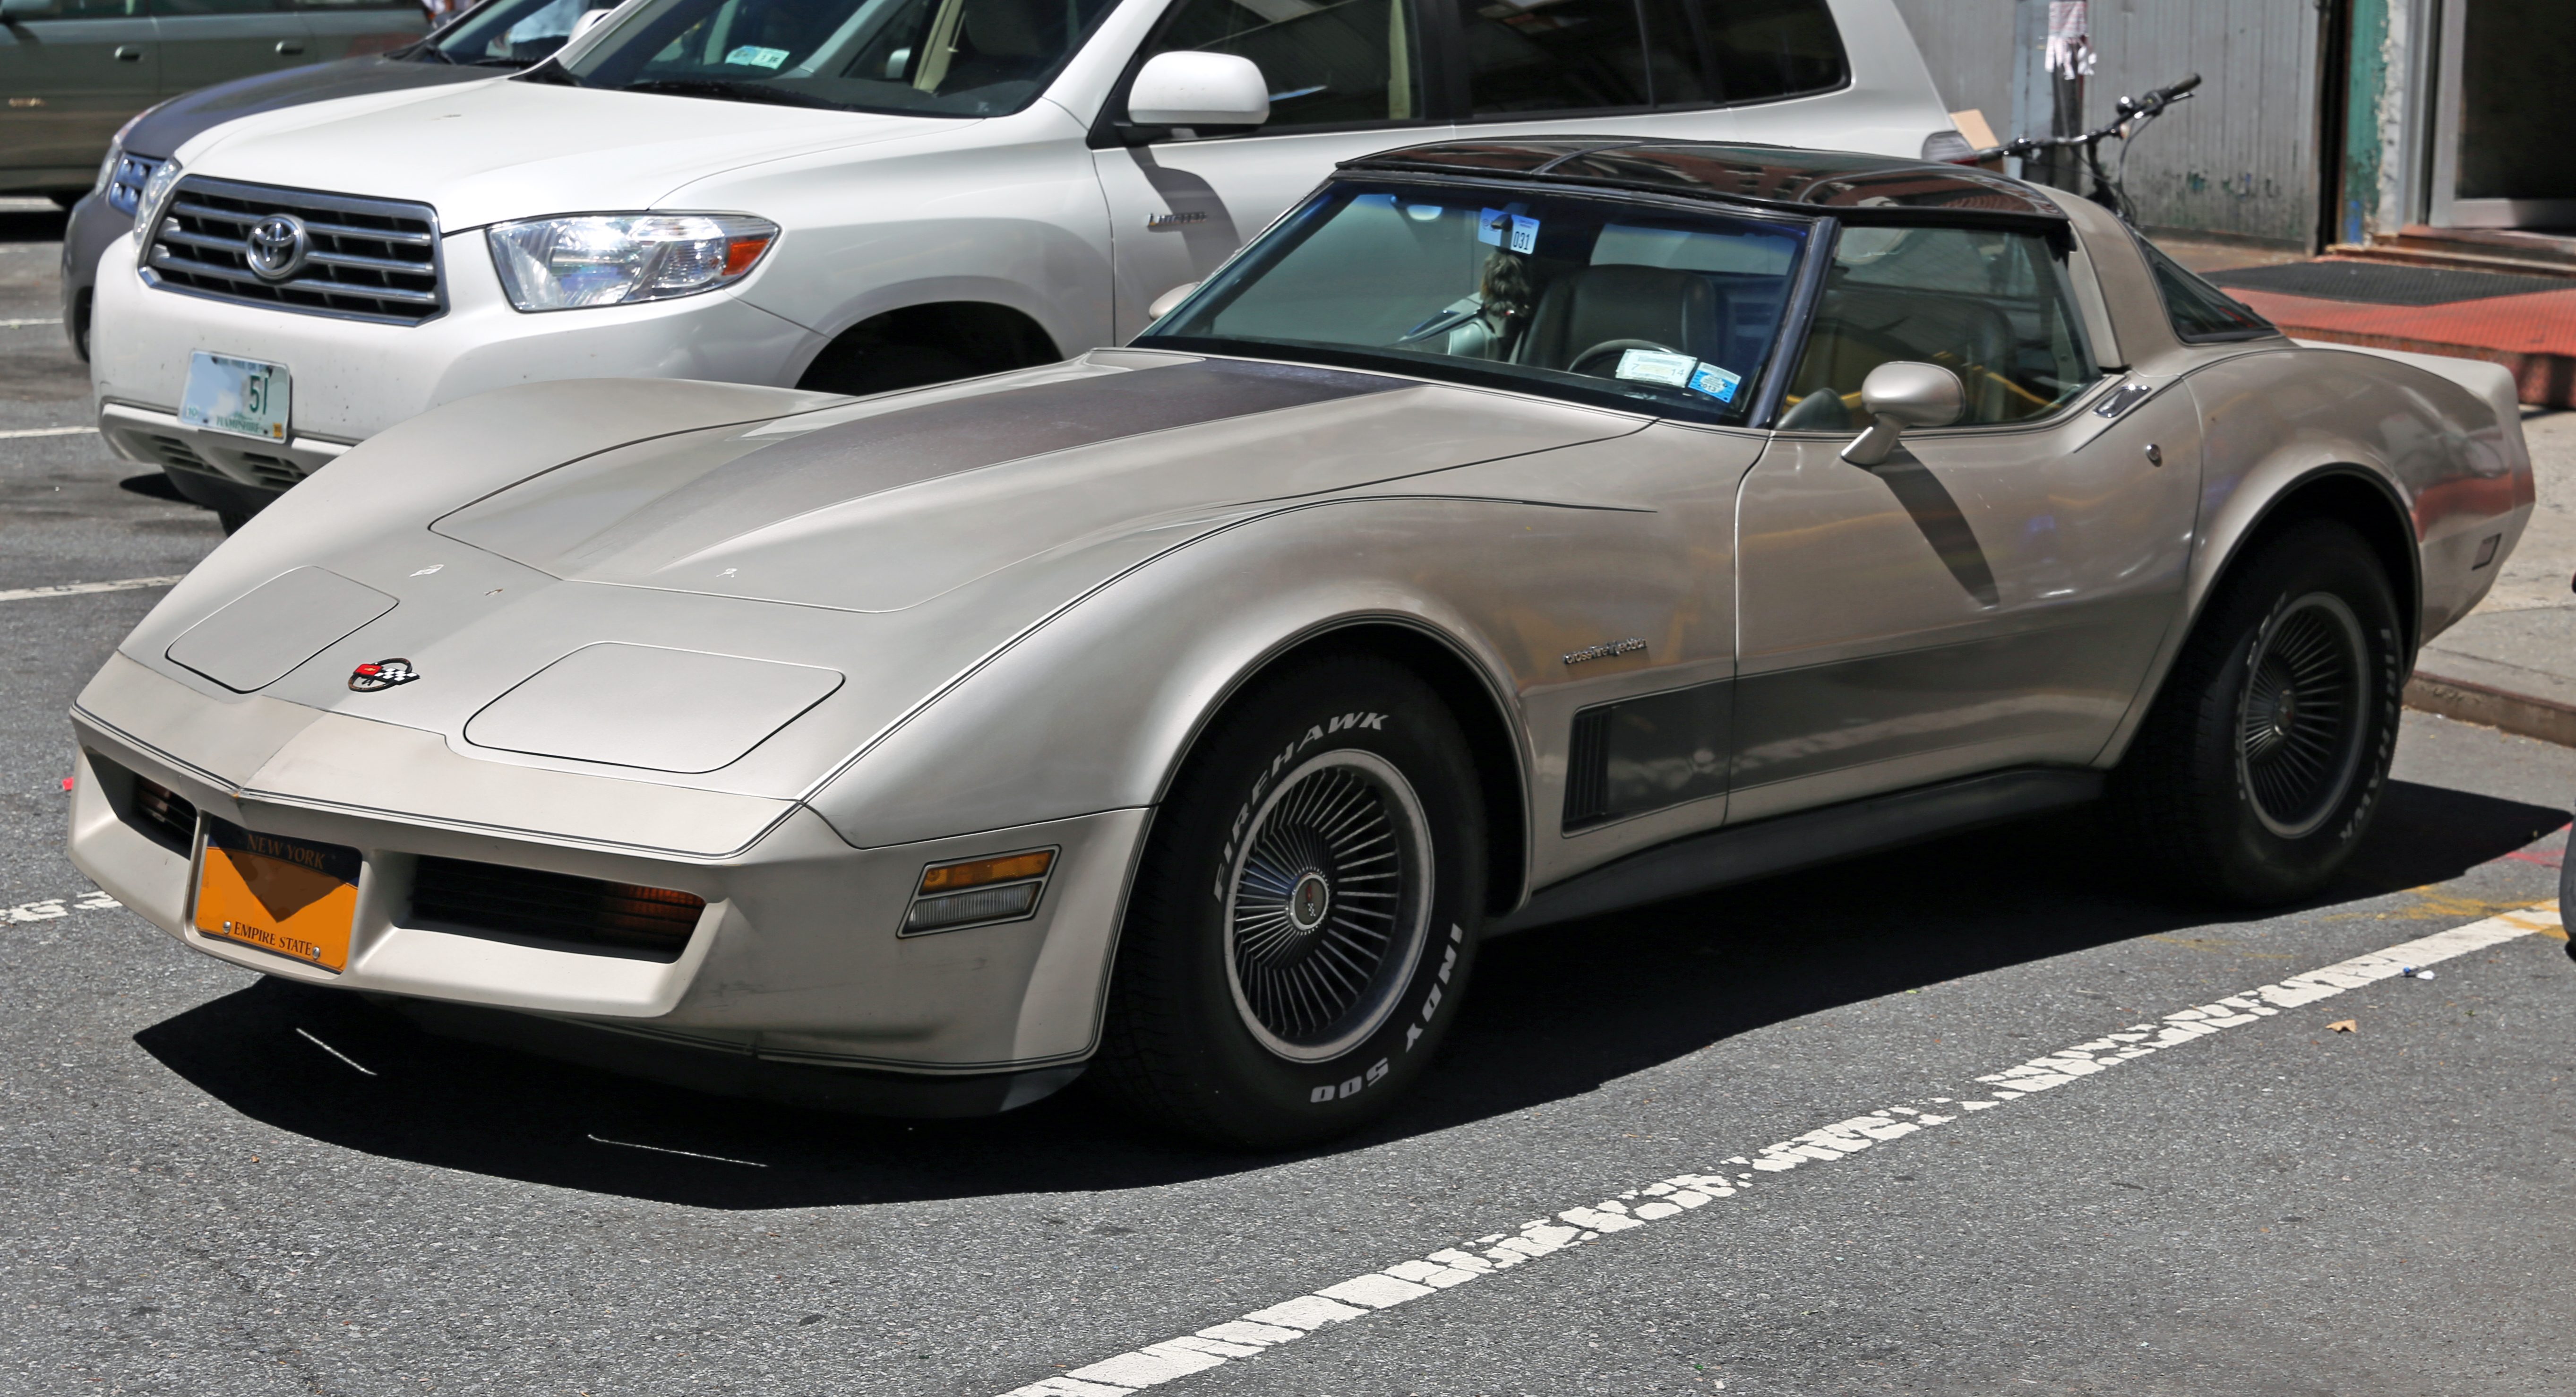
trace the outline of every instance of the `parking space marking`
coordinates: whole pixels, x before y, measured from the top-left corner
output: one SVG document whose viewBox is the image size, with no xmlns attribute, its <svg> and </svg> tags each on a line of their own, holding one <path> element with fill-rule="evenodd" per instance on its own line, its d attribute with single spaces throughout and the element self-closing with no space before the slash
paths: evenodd
<svg viewBox="0 0 2576 1397">
<path fill-rule="evenodd" d="M 1881 1108 L 1542 1219 L 1342 1281 L 1220 1324 L 1175 1336 L 1010 1390 L 1001 1397 L 1116 1397 L 1263 1352 L 1332 1325 L 1350 1322 L 1620 1232 L 1676 1218 L 1747 1191 L 1766 1178 L 1842 1158 L 1925 1129 L 1941 1127 L 2171 1048 L 2526 935 L 2565 935 L 2555 903 L 2540 903 L 2337 963 L 2092 1039 L 1975 1079 L 1987 1091 L 1977 1099 L 1935 1097 Z"/>
<path fill-rule="evenodd" d="M 61 918 L 77 911 L 100 910 L 122 907 L 120 902 L 102 891 L 93 889 L 90 893 L 71 898 L 58 897 L 41 899 L 17 905 L 0 912 L 0 923 L 13 924 L 34 922 Z"/>
<path fill-rule="evenodd" d="M 183 579 L 177 576 L 126 579 L 110 581 L 61 584 L 0 591 L 0 601 L 9 601 L 80 594 L 110 592 L 172 586 Z"/>
<path fill-rule="evenodd" d="M 89 426 L 74 426 L 49 428 L 0 430 L 0 439 L 15 439 L 65 436 L 96 433 L 97 428 Z M 0 322 L 3 326 L 9 322 Z"/>
<path fill-rule="evenodd" d="M 20 318 L 0 319 L 0 328 L 15 328 L 33 326 L 56 326 L 62 323 L 61 318 Z"/>
</svg>

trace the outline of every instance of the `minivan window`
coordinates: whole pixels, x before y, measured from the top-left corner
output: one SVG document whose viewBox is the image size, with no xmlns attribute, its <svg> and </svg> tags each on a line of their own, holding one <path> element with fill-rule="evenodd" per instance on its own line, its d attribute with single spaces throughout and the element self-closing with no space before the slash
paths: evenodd
<svg viewBox="0 0 2576 1397">
<path fill-rule="evenodd" d="M 1087 37 L 1113 0 L 641 0 L 641 7 L 563 67 L 581 85 L 702 97 L 919 115 L 974 117 L 1007 114 L 1030 104 Z"/>
<path fill-rule="evenodd" d="M 1346 365 L 1473 382 L 1712 422 L 1743 422 L 1779 330 L 1788 287 L 1811 224 L 1653 208 L 1577 196 L 1480 194 L 1451 187 L 1335 183 L 1278 225 L 1134 344 Z"/>
<path fill-rule="evenodd" d="M 1419 44 L 1412 30 L 1412 6 L 1403 0 L 1182 0 L 1169 15 L 1148 54 L 1179 50 L 1232 54 L 1252 60 L 1264 75 L 1272 108 L 1265 132 L 1309 126 L 1413 120 L 1421 115 Z"/>
</svg>

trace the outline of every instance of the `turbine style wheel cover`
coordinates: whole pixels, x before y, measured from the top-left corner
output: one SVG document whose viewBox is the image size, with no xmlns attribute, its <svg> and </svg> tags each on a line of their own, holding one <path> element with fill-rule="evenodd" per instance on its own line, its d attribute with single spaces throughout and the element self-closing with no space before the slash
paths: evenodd
<svg viewBox="0 0 2576 1397">
<path fill-rule="evenodd" d="M 2280 610 L 2257 637 L 2237 717 L 2238 772 L 2258 818 L 2274 836 L 2302 838 L 2323 825 L 2340 806 L 2361 763 L 2367 703 L 2368 650 L 2359 621 L 2348 605 L 2331 593 L 2317 592 L 2299 597 Z"/>
<path fill-rule="evenodd" d="M 1420 801 L 1400 770 L 1371 752 L 1346 749 L 1321 754 L 1293 769 L 1259 806 L 1226 877 L 1224 958 L 1235 1005 L 1245 1027 L 1268 1051 L 1293 1062 L 1332 1060 L 1367 1039 L 1392 1015 L 1425 947 L 1434 876 L 1431 841 Z"/>
</svg>

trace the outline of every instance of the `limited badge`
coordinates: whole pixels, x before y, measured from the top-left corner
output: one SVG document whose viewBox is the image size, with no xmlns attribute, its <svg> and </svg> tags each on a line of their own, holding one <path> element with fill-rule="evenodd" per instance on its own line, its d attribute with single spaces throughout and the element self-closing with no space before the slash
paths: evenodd
<svg viewBox="0 0 2576 1397">
<path fill-rule="evenodd" d="M 355 692 L 375 692 L 417 680 L 421 676 L 407 658 L 389 658 L 356 666 L 348 680 L 347 687 Z"/>
</svg>

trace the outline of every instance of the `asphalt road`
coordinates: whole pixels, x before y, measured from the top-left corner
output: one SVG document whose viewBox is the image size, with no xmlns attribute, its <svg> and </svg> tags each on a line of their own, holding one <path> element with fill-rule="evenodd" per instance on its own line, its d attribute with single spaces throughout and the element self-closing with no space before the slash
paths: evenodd
<svg viewBox="0 0 2576 1397">
<path fill-rule="evenodd" d="M 90 891 L 60 853 L 69 700 L 157 590 L 0 599 L 0 1393 L 999 1394 L 1034 1383 L 1107 1394 L 1123 1354 L 1332 1288 L 1407 1302 L 1268 1330 L 1295 1339 L 1153 1389 L 1197 1394 L 1966 1393 L 2565 1394 L 2575 1392 L 2576 974 L 2565 940 L 2514 930 L 2435 969 L 2183 1033 L 2165 1017 L 2552 896 L 2576 752 L 2412 715 L 2370 850 L 2318 905 L 2246 922 L 2162 902 L 2125 881 L 2120 849 L 2077 819 L 2022 825 L 1494 945 L 1445 1061 L 1418 1098 L 1373 1134 L 1293 1157 L 1214 1155 L 1141 1135 L 1079 1089 L 1004 1119 L 907 1126 L 724 1102 L 427 1037 L 365 1002 L 261 980 L 190 952 Z M 134 470 L 77 436 L 0 438 L 0 590 L 176 574 L 219 541 L 206 515 L 118 487 Z M 0 433 L 83 424 L 80 375 L 52 324 L 0 327 Z M 1601 1236 L 1448 1289 L 1337 1284 L 1448 1248 L 1488 1251 L 1572 1210 Z M 0 320 L 55 316 L 47 218 L 0 212 Z M 1638 1228 L 1601 1222 L 1604 1201 L 1688 1173 L 1712 1201 Z M 1977 1079 L 2079 1044 L 2101 1069 L 2023 1096 Z M 1849 1121 L 1830 1148 L 1765 1149 Z"/>
</svg>

